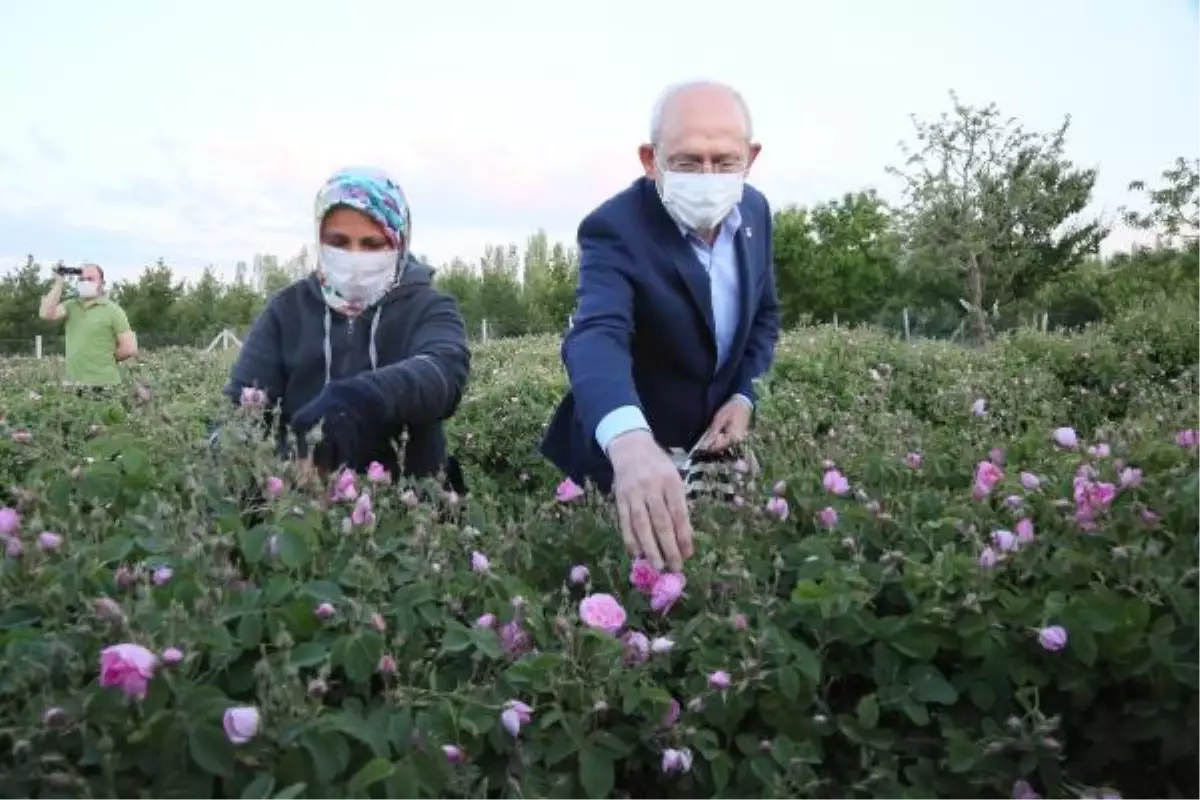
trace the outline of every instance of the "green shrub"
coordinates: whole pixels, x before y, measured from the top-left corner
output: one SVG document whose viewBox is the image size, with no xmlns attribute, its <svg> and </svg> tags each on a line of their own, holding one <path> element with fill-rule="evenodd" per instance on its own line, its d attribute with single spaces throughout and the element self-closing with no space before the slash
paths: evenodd
<svg viewBox="0 0 1200 800">
<path fill-rule="evenodd" d="M 358 500 L 331 500 L 329 488 L 308 492 L 254 435 L 213 455 L 203 443 L 207 421 L 228 417 L 229 442 L 249 420 L 216 397 L 225 365 L 190 353 L 167 353 L 132 367 L 139 390 L 109 401 L 85 401 L 53 389 L 54 362 L 8 361 L 0 476 L 21 522 L 0 565 L 0 795 L 8 797 L 1006 797 L 1024 780 L 1046 797 L 1116 789 L 1131 797 L 1197 796 L 1197 449 L 1175 435 L 1196 428 L 1194 326 L 1142 315 L 1072 338 L 1016 334 L 978 352 L 934 342 L 910 347 L 870 331 L 811 329 L 788 335 L 764 390 L 754 448 L 764 468 L 738 505 L 696 508 L 697 556 L 687 564 L 685 595 L 663 614 L 633 587 L 613 515 L 595 495 L 561 504 L 552 497 L 557 476 L 536 455 L 537 440 L 564 383 L 554 340 L 501 341 L 477 351 L 472 387 L 451 434 L 474 491 L 461 499 L 437 489 L 357 482 Z M 102 649 L 122 643 L 141 645 L 160 658 L 142 701 L 100 684 Z M 620 638 L 587 628 L 579 616 L 582 598 L 611 593 L 627 613 Z M 274 475 L 283 492 L 248 514 L 241 498 Z M 1050 439 L 1060 425 L 1077 429 L 1080 446 L 1061 450 Z M 830 467 L 845 475 L 850 490 L 834 495 L 822 484 Z M 1085 530 L 1078 513 L 1109 499 L 1104 483 L 1119 487 Z M 985 478 L 997 480 L 985 497 L 975 498 L 981 461 Z M 572 583 L 572 567 L 587 567 L 587 582 Z"/>
</svg>

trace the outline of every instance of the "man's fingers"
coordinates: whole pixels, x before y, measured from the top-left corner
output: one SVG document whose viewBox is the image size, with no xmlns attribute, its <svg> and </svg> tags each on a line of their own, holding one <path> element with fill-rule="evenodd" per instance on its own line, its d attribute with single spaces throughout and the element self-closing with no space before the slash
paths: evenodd
<svg viewBox="0 0 1200 800">
<path fill-rule="evenodd" d="M 693 531 L 690 522 L 690 517 L 683 489 L 681 485 L 677 490 L 670 492 L 667 497 L 667 509 L 672 519 L 678 550 L 683 559 L 690 558 L 694 554 Z"/>
<path fill-rule="evenodd" d="M 667 507 L 666 499 L 662 493 L 654 493 L 649 496 L 647 504 L 649 508 L 651 522 L 666 566 L 673 571 L 680 571 L 682 567 L 682 560 L 676 540 L 676 534 L 670 513 Z"/>
<path fill-rule="evenodd" d="M 630 501 L 630 512 L 631 522 L 636 539 L 643 555 L 658 571 L 663 568 L 664 561 L 656 540 L 650 518 L 647 512 L 644 497 L 641 493 L 637 493 Z"/>
<path fill-rule="evenodd" d="M 639 547 L 632 527 L 631 514 L 628 501 L 622 495 L 616 498 L 620 531 L 628 553 L 631 557 L 639 555 Z"/>
</svg>

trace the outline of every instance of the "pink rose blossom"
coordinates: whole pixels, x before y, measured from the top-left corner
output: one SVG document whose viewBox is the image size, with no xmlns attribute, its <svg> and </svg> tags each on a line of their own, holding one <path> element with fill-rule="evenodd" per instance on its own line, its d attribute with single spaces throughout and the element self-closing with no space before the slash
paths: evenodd
<svg viewBox="0 0 1200 800">
<path fill-rule="evenodd" d="M 124 613 L 119 604 L 110 598 L 106 597 L 99 597 L 94 600 L 93 605 L 93 609 L 98 618 L 114 621 L 123 621 L 125 617 Z"/>
<path fill-rule="evenodd" d="M 690 771 L 693 761 L 693 756 L 690 749 L 684 748 L 679 749 L 667 748 L 662 753 L 661 769 L 664 774 L 684 774 Z"/>
<path fill-rule="evenodd" d="M 8 507 L 0 507 L 0 537 L 16 535 L 20 527 L 20 517 L 18 513 L 15 509 Z"/>
<path fill-rule="evenodd" d="M 649 595 L 660 576 L 659 571 L 647 560 L 639 558 L 633 561 L 629 580 L 635 589 L 643 594 Z"/>
<path fill-rule="evenodd" d="M 18 558 L 23 554 L 24 546 L 20 539 L 13 537 L 5 540 L 5 546 L 6 556 L 14 559 Z"/>
<path fill-rule="evenodd" d="M 280 477 L 272 475 L 267 477 L 265 484 L 265 493 L 267 498 L 272 499 L 279 497 L 284 492 L 284 481 Z"/>
<path fill-rule="evenodd" d="M 230 707 L 223 714 L 223 729 L 228 740 L 235 745 L 242 745 L 248 743 L 257 735 L 261 722 L 261 716 L 257 707 L 251 706 Z"/>
<path fill-rule="evenodd" d="M 765 507 L 768 513 L 782 521 L 787 519 L 789 515 L 789 506 L 787 500 L 783 497 L 775 495 L 768 500 Z"/>
<path fill-rule="evenodd" d="M 829 492 L 836 495 L 843 495 L 850 491 L 850 484 L 846 477 L 837 469 L 829 469 L 823 476 L 822 484 L 824 489 Z"/>
<path fill-rule="evenodd" d="M 489 571 L 490 565 L 488 558 L 482 553 L 478 551 L 473 551 L 470 558 L 472 570 L 477 573 L 485 573 Z"/>
<path fill-rule="evenodd" d="M 1124 467 L 1119 474 L 1119 483 L 1122 488 L 1135 488 L 1141 485 L 1143 478 L 1143 474 L 1141 469 L 1130 467 Z"/>
<path fill-rule="evenodd" d="M 652 610 L 660 613 L 666 614 L 682 594 L 686 584 L 686 577 L 679 573 L 663 573 L 655 583 L 651 591 L 651 598 L 650 605 Z"/>
<path fill-rule="evenodd" d="M 571 479 L 568 477 L 557 486 L 555 494 L 556 500 L 561 503 L 567 503 L 584 496 L 584 490 Z"/>
<path fill-rule="evenodd" d="M 38 537 L 38 546 L 43 551 L 56 551 L 63 543 L 64 539 L 60 534 L 48 531 L 42 531 Z"/>
<path fill-rule="evenodd" d="M 832 528 L 837 525 L 839 517 L 837 510 L 832 507 L 827 507 L 818 512 L 817 518 L 820 524 L 827 528 Z"/>
<path fill-rule="evenodd" d="M 1017 549 L 1018 545 L 1017 539 L 1011 531 L 1005 530 L 994 530 L 991 535 L 992 542 L 994 543 L 1000 552 L 1009 552 Z"/>
<path fill-rule="evenodd" d="M 978 561 L 979 567 L 986 570 L 994 567 L 1000 558 L 992 547 L 988 546 L 983 549 L 979 556 Z"/>
<path fill-rule="evenodd" d="M 1178 431 L 1175 438 L 1176 445 L 1182 448 L 1191 449 L 1196 448 L 1200 443 L 1200 435 L 1195 429 L 1186 429 Z"/>
<path fill-rule="evenodd" d="M 370 621 L 372 626 L 377 632 L 384 633 L 387 629 L 387 625 L 383 616 L 377 612 L 371 614 Z"/>
<path fill-rule="evenodd" d="M 1003 448 L 995 447 L 989 450 L 989 460 L 996 465 L 1002 467 L 1005 463 L 1005 452 Z"/>
<path fill-rule="evenodd" d="M 358 493 L 355 473 L 349 469 L 344 469 L 338 476 L 332 491 L 332 499 L 336 501 L 348 501 L 356 499 Z"/>
<path fill-rule="evenodd" d="M 923 459 L 921 453 L 917 452 L 909 452 L 905 457 L 904 461 L 905 465 L 912 469 L 920 469 L 922 465 Z"/>
<path fill-rule="evenodd" d="M 492 628 L 495 626 L 497 619 L 495 615 L 490 613 L 485 613 L 478 618 L 475 623 L 475 627 L 482 628 Z"/>
<path fill-rule="evenodd" d="M 142 700 L 147 692 L 149 682 L 153 678 L 159 662 L 156 655 L 141 645 L 124 643 L 105 647 L 101 652 L 99 685 L 106 688 L 118 688 L 129 698 Z"/>
<path fill-rule="evenodd" d="M 533 709 L 519 700 L 508 700 L 505 705 L 500 718 L 502 726 L 514 737 L 518 735 L 522 726 L 527 724 L 532 720 Z"/>
<path fill-rule="evenodd" d="M 976 499 L 981 500 L 987 497 L 1004 477 L 1004 471 L 992 461 L 980 461 L 976 466 L 973 495 Z"/>
<path fill-rule="evenodd" d="M 1026 544 L 1031 542 L 1035 539 L 1034 524 L 1030 518 L 1026 517 L 1021 519 L 1016 523 L 1015 531 L 1019 544 Z"/>
<path fill-rule="evenodd" d="M 588 568 L 583 565 L 575 565 L 570 569 L 569 576 L 570 583 L 577 585 L 581 585 L 586 584 L 589 579 L 590 575 Z"/>
<path fill-rule="evenodd" d="M 748 625 L 748 620 L 746 615 L 742 613 L 734 613 L 731 618 L 731 625 L 735 631 L 745 631 Z"/>
<path fill-rule="evenodd" d="M 650 651 L 655 654 L 663 654 L 671 651 L 674 646 L 673 640 L 668 637 L 660 637 L 653 638 L 650 642 Z"/>
<path fill-rule="evenodd" d="M 1055 444 L 1059 447 L 1065 449 L 1074 449 L 1078 444 L 1078 436 L 1075 430 L 1070 427 L 1059 427 L 1053 431 L 1052 437 Z"/>
<path fill-rule="evenodd" d="M 367 478 L 369 482 L 377 484 L 389 484 L 391 481 L 391 476 L 388 470 L 378 461 L 373 461 L 368 465 L 367 474 Z"/>
<path fill-rule="evenodd" d="M 173 576 L 173 570 L 168 566 L 163 566 L 154 570 L 152 574 L 152 581 L 157 586 L 162 586 L 168 583 Z"/>
<path fill-rule="evenodd" d="M 267 399 L 266 393 L 260 389 L 252 387 L 243 387 L 240 394 L 240 406 L 247 408 L 260 408 L 266 405 Z"/>
<path fill-rule="evenodd" d="M 375 516 L 373 512 L 372 502 L 370 494 L 364 490 L 356 499 L 354 508 L 351 514 L 351 520 L 353 525 L 362 526 L 367 526 L 372 525 L 375 521 Z"/>
<path fill-rule="evenodd" d="M 621 637 L 624 647 L 624 660 L 627 665 L 635 666 L 643 663 L 648 659 L 650 652 L 650 642 L 647 636 L 639 631 L 628 631 Z"/>
<path fill-rule="evenodd" d="M 708 677 L 708 683 L 710 688 L 721 691 L 728 689 L 731 684 L 731 678 L 728 672 L 723 670 L 719 670 L 711 673 Z"/>
<path fill-rule="evenodd" d="M 1023 780 L 1018 780 L 1014 782 L 1012 789 L 1012 796 L 1013 800 L 1041 800 L 1041 795 L 1037 793 L 1027 781 Z"/>
<path fill-rule="evenodd" d="M 1060 651 L 1066 647 L 1068 640 L 1068 634 L 1064 627 L 1057 625 L 1053 625 L 1040 629 L 1038 636 L 1039 644 L 1046 650 L 1052 652 L 1056 652 Z"/>
<path fill-rule="evenodd" d="M 580 616 L 585 625 L 593 629 L 598 630 L 611 634 L 618 632 L 624 624 L 626 619 L 626 612 L 620 604 L 612 595 L 604 593 L 590 594 L 582 600 L 579 607 Z"/>
<path fill-rule="evenodd" d="M 660 728 L 665 729 L 673 728 L 677 723 L 681 714 L 681 707 L 679 702 L 675 698 L 671 698 L 667 709 L 660 723 Z"/>
<path fill-rule="evenodd" d="M 336 613 L 333 605 L 328 602 L 322 602 L 316 607 L 314 612 L 318 619 L 325 620 L 332 618 Z"/>
<path fill-rule="evenodd" d="M 1111 447 L 1106 443 L 1099 443 L 1088 448 L 1089 455 L 1098 459 L 1105 459 L 1109 457 L 1111 453 Z"/>
<path fill-rule="evenodd" d="M 392 676 L 396 674 L 397 670 L 397 665 L 393 656 L 389 654 L 383 654 L 380 659 L 377 666 L 377 670 L 381 675 L 388 676 Z"/>
<path fill-rule="evenodd" d="M 978 398 L 973 401 L 971 409 L 973 415 L 980 417 L 986 416 L 987 412 L 987 401 L 983 398 Z"/>
<path fill-rule="evenodd" d="M 786 493 L 787 483 L 783 480 L 778 480 L 773 486 L 772 491 L 774 495 L 781 496 Z"/>
<path fill-rule="evenodd" d="M 1020 484 L 1028 491 L 1036 491 L 1040 486 L 1040 478 L 1035 474 L 1028 472 L 1020 472 Z"/>
<path fill-rule="evenodd" d="M 511 656 L 520 656 L 532 649 L 532 639 L 517 620 L 513 620 L 503 625 L 499 632 L 501 646 L 505 653 Z"/>
<path fill-rule="evenodd" d="M 441 747 L 448 763 L 455 765 L 462 764 L 465 760 L 465 753 L 458 745 L 448 744 Z"/>
<path fill-rule="evenodd" d="M 161 660 L 164 665 L 170 666 L 174 666 L 182 662 L 184 658 L 184 654 L 180 649 L 173 647 L 168 647 L 162 651 Z"/>
</svg>

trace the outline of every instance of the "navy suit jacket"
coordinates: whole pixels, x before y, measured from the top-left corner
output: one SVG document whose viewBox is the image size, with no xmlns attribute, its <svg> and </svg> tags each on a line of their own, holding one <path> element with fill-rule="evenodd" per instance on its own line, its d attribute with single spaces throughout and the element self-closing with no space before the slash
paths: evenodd
<svg viewBox="0 0 1200 800">
<path fill-rule="evenodd" d="M 597 208 L 581 222 L 578 232 L 580 265 L 576 314 L 560 349 L 571 387 L 552 417 L 542 443 L 542 453 L 577 483 L 590 480 L 606 493 L 612 486 L 612 467 L 595 438 L 596 427 L 608 413 L 626 404 L 640 407 L 657 441 L 665 447 L 691 448 L 707 428 L 715 412 L 736 393 L 755 399 L 753 382 L 771 367 L 779 332 L 779 311 L 773 267 L 772 223 L 769 205 L 762 193 L 747 185 L 739 207 L 743 223 L 735 237 L 741 298 L 739 324 L 726 362 L 717 370 L 717 351 L 708 273 L 660 201 L 655 183 L 644 176 Z"/>
</svg>

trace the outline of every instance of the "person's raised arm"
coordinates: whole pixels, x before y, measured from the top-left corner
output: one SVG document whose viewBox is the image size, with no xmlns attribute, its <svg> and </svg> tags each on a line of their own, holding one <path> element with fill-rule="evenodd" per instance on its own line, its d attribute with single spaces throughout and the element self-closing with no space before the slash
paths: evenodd
<svg viewBox="0 0 1200 800">
<path fill-rule="evenodd" d="M 606 454 L 613 440 L 632 431 L 649 431 L 633 381 L 631 347 L 633 332 L 633 288 L 628 271 L 633 268 L 632 257 L 616 232 L 592 215 L 581 223 L 578 235 L 580 259 L 577 305 L 572 327 L 564 339 L 561 352 L 580 417 L 587 431 L 593 434 Z"/>
<path fill-rule="evenodd" d="M 243 389 L 257 389 L 266 393 L 266 406 L 271 407 L 278 403 L 282 395 L 285 381 L 282 353 L 282 339 L 276 303 L 273 298 L 258 316 L 244 342 L 223 392 L 236 405 L 241 403 Z"/>
<path fill-rule="evenodd" d="M 456 410 L 465 390 L 470 370 L 470 357 L 465 325 L 457 303 L 452 296 L 437 292 L 435 298 L 417 323 L 411 355 L 403 360 L 355 377 L 372 383 L 381 396 L 385 418 L 411 424 L 428 424 L 449 418 Z"/>
<path fill-rule="evenodd" d="M 692 555 L 692 533 L 682 480 L 670 458 L 654 439 L 643 413 L 633 380 L 632 343 L 634 332 L 634 287 L 630 275 L 636 267 L 632 256 L 615 231 L 593 216 L 584 220 L 579 229 L 580 273 L 574 324 L 563 341 L 562 354 L 581 421 L 607 455 L 613 467 L 613 488 L 622 536 L 628 552 L 647 557 L 656 568 L 682 569 L 683 559 Z"/>
<path fill-rule="evenodd" d="M 62 275 L 55 275 L 50 289 L 41 299 L 39 306 L 39 318 L 48 321 L 59 321 L 65 319 L 67 315 L 67 310 L 61 299 L 64 286 Z"/>
</svg>

